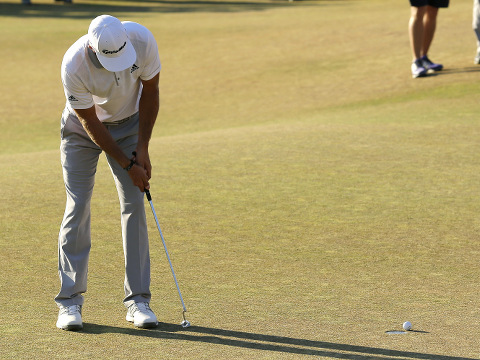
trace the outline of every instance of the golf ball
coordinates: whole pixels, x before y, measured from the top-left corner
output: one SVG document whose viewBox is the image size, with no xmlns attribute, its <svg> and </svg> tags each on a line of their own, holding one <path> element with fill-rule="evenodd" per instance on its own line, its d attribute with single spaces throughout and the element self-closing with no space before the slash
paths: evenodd
<svg viewBox="0 0 480 360">
<path fill-rule="evenodd" d="M 406 331 L 410 331 L 412 329 L 412 325 L 411 322 L 407 321 L 403 323 L 403 329 Z"/>
</svg>

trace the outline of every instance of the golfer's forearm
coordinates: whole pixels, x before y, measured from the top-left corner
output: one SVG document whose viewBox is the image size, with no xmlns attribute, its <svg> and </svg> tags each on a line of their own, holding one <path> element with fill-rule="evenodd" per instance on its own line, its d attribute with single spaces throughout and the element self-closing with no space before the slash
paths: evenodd
<svg viewBox="0 0 480 360">
<path fill-rule="evenodd" d="M 113 158 L 120 164 L 122 168 L 126 168 L 130 163 L 130 159 L 126 156 L 122 150 L 113 139 L 110 134 L 100 121 L 99 125 L 88 126 L 89 128 L 87 131 L 92 140 L 106 153 Z"/>
<path fill-rule="evenodd" d="M 140 100 L 139 111 L 139 124 L 138 143 L 138 147 L 146 149 L 150 141 L 154 125 L 155 124 L 159 109 L 159 95 L 155 96 L 149 95 L 143 96 Z"/>
<path fill-rule="evenodd" d="M 148 149 L 148 146 L 160 107 L 160 100 L 158 82 L 158 75 L 146 83 L 145 81 L 139 104 L 139 123 L 138 144 L 138 148 L 143 149 Z"/>
<path fill-rule="evenodd" d="M 106 153 L 113 158 L 124 168 L 130 164 L 130 160 L 124 153 L 114 140 L 104 125 L 100 122 L 96 116 L 92 116 L 91 112 L 88 111 L 76 110 L 77 115 L 85 130 L 94 143 L 100 147 Z"/>
</svg>

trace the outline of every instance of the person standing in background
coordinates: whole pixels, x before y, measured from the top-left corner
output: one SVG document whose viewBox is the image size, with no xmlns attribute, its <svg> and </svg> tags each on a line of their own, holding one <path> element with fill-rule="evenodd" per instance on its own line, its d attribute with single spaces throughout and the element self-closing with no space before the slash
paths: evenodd
<svg viewBox="0 0 480 360">
<path fill-rule="evenodd" d="M 427 55 L 433 39 L 436 28 L 437 16 L 439 8 L 447 8 L 449 5 L 449 0 L 410 0 L 411 8 L 411 14 L 409 22 L 409 36 L 413 59 L 411 67 L 412 77 L 414 78 L 426 76 L 428 72 L 432 72 L 443 70 L 443 65 L 432 62 Z"/>
<path fill-rule="evenodd" d="M 73 2 L 73 0 L 53 0 L 56 2 L 62 2 L 66 4 L 72 4 Z M 31 0 L 22 0 L 22 4 L 25 5 L 32 5 Z"/>
<path fill-rule="evenodd" d="M 480 0 L 473 0 L 473 29 L 475 33 L 477 40 L 477 46 L 476 55 L 474 59 L 474 64 L 480 64 Z"/>
</svg>

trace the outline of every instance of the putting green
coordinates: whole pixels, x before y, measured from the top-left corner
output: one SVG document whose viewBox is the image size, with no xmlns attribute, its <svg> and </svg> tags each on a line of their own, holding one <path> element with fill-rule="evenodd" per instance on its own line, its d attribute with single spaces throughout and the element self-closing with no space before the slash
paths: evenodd
<svg viewBox="0 0 480 360">
<path fill-rule="evenodd" d="M 480 261 L 478 192 L 480 176 L 477 79 L 480 69 L 472 65 L 476 42 L 471 27 L 471 0 L 457 0 L 441 11 L 430 58 L 444 64 L 445 70 L 435 76 L 411 80 L 407 27 L 410 6 L 402 0 L 382 0 L 254 1 L 78 1 L 70 6 L 45 0 L 26 8 L 15 1 L 0 2 L 0 29 L 4 35 L 0 117 L 0 197 L 0 261 L 2 268 L 0 279 L 0 358 L 10 359 L 104 358 L 219 359 L 296 359 L 301 358 L 461 360 L 478 358 L 479 287 L 477 265 Z M 65 202 L 59 155 L 59 119 L 64 102 L 59 73 L 61 58 L 71 43 L 85 33 L 91 19 L 104 12 L 148 26 L 157 38 L 162 61 L 161 88 L 162 106 L 150 148 L 154 168 L 151 193 L 193 327 L 181 329 L 182 309 L 154 221 L 147 207 L 151 243 L 153 308 L 162 323 L 157 330 L 138 330 L 125 321 L 123 299 L 123 264 L 118 201 L 106 160 L 100 160 L 92 205 L 92 247 L 82 332 L 64 332 L 55 328 L 57 311 L 53 299 L 58 289 L 56 240 Z M 402 335 L 386 333 L 401 330 L 404 321 L 412 321 L 414 331 Z"/>
</svg>

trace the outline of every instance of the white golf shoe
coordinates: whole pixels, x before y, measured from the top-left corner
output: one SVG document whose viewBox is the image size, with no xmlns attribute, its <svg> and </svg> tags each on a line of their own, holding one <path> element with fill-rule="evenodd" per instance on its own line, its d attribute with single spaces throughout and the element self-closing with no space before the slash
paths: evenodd
<svg viewBox="0 0 480 360">
<path fill-rule="evenodd" d="M 129 306 L 127 311 L 126 320 L 130 322 L 133 322 L 136 327 L 143 328 L 152 328 L 157 326 L 158 322 L 156 316 L 150 308 L 148 303 L 144 302 L 138 302 L 140 303 L 135 303 Z"/>
<path fill-rule="evenodd" d="M 56 325 L 56 327 L 60 329 L 73 331 L 80 330 L 83 328 L 81 313 L 81 305 L 72 305 L 70 306 L 62 306 L 59 311 L 58 318 Z"/>
</svg>

